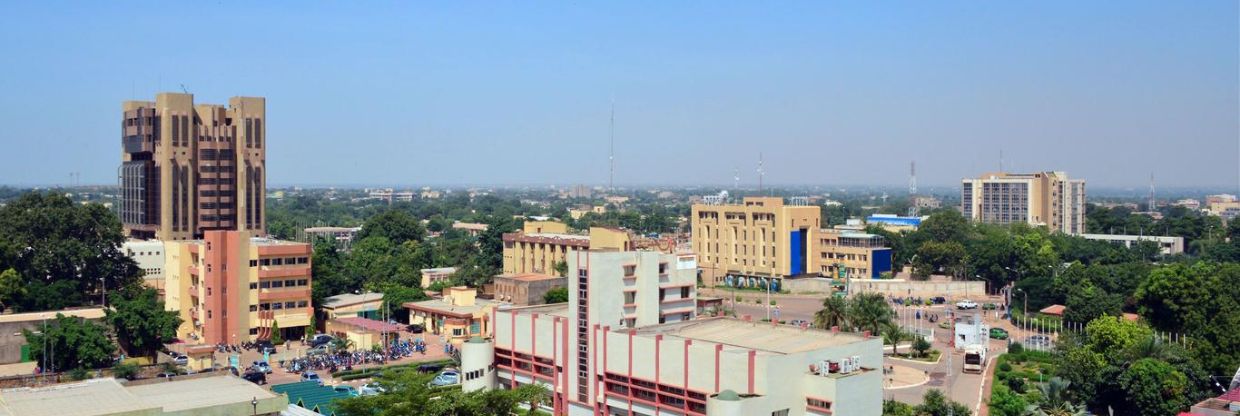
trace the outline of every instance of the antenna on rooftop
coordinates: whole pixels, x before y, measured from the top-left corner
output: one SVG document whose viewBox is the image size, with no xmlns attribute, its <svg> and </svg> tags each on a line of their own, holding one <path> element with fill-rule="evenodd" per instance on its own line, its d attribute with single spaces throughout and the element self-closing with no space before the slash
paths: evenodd
<svg viewBox="0 0 1240 416">
<path fill-rule="evenodd" d="M 181 84 L 179 84 L 184 94 L 189 94 L 188 90 L 187 89 L 183 83 Z"/>
<path fill-rule="evenodd" d="M 757 172 L 759 176 L 759 194 L 761 194 L 763 190 L 763 184 L 764 174 L 765 174 L 763 165 L 764 165 L 763 155 L 760 151 L 759 157 L 759 161 L 758 165 Z"/>
</svg>

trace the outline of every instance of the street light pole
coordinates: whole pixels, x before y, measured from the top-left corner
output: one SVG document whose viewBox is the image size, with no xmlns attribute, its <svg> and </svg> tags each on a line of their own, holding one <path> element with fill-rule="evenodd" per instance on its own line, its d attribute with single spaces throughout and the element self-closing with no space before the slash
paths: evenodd
<svg viewBox="0 0 1240 416">
<path fill-rule="evenodd" d="M 257 416 L 257 406 L 258 402 L 256 397 L 252 398 L 252 399 L 250 403 L 252 406 L 253 412 L 253 416 Z"/>
</svg>

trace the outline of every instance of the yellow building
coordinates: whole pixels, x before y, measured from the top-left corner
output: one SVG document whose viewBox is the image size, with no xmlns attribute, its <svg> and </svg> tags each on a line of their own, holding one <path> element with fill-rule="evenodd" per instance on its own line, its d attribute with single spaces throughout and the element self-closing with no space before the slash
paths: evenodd
<svg viewBox="0 0 1240 416">
<path fill-rule="evenodd" d="M 1085 233 L 1085 181 L 1081 179 L 1070 179 L 1065 172 L 1040 172 L 1028 174 L 1000 173 L 987 173 L 979 178 L 962 179 L 962 212 L 965 217 L 978 222 L 998 224 L 1024 223 L 1037 226 L 1045 226 L 1052 230 L 1074 235 Z"/>
<path fill-rule="evenodd" d="M 352 341 L 355 348 L 361 351 L 369 350 L 376 345 L 381 347 L 398 338 L 404 327 L 399 325 L 357 316 L 353 316 L 328 320 L 325 326 L 325 332 L 339 338 L 343 338 Z"/>
<path fill-rule="evenodd" d="M 238 344 L 242 342 L 269 339 L 271 325 L 277 322 L 283 339 L 294 339 L 303 337 L 311 319 L 311 262 L 312 250 L 309 244 L 250 237 L 247 231 L 206 231 L 202 240 L 166 241 L 166 267 L 165 304 L 167 310 L 178 311 L 183 322 L 177 332 L 178 338 L 204 344 Z"/>
<path fill-rule="evenodd" d="M 818 273 L 818 233 L 821 215 L 819 206 L 785 205 L 781 197 L 747 197 L 739 204 L 717 203 L 693 204 L 691 212 L 691 245 L 702 271 L 702 282 L 708 286 L 727 284 L 742 286 L 762 285 L 773 279 L 777 281 L 784 277 Z"/>
<path fill-rule="evenodd" d="M 476 299 L 476 289 L 461 286 L 445 288 L 440 299 L 404 303 L 404 307 L 409 310 L 409 324 L 423 325 L 428 332 L 443 336 L 449 341 L 458 345 L 472 336 L 489 337 L 492 332 L 489 322 L 493 311 L 501 303 L 483 299 Z"/>
<path fill-rule="evenodd" d="M 819 271 L 823 276 L 842 279 L 851 278 L 867 279 L 880 277 L 882 273 L 892 271 L 891 249 L 884 246 L 884 240 L 881 236 L 848 230 L 822 229 L 818 235 L 820 251 L 818 257 Z"/>
<path fill-rule="evenodd" d="M 588 235 L 569 234 L 566 224 L 549 221 L 532 221 L 526 222 L 522 231 L 503 234 L 503 273 L 511 275 L 530 273 L 553 275 L 558 275 L 555 270 L 556 263 L 564 262 L 569 250 L 582 250 L 594 248 L 603 249 L 632 250 L 632 238 L 628 232 L 621 229 L 606 227 L 591 227 Z"/>
</svg>

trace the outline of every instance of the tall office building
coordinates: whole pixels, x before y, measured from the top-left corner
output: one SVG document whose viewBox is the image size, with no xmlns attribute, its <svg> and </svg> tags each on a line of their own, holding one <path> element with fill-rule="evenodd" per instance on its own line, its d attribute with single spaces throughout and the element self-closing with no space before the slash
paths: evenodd
<svg viewBox="0 0 1240 416">
<path fill-rule="evenodd" d="M 734 286 L 737 279 L 756 280 L 759 286 L 772 279 L 777 281 L 783 277 L 818 273 L 816 258 L 821 215 L 821 207 L 806 205 L 785 205 L 781 197 L 745 197 L 741 204 L 714 203 L 694 204 L 691 211 L 692 251 L 697 254 L 704 284 L 710 286 L 726 283 Z"/>
<path fill-rule="evenodd" d="M 207 230 L 240 230 L 263 234 L 265 229 L 265 99 L 260 97 L 232 97 L 228 105 L 194 104 L 192 94 L 160 93 L 154 101 L 127 101 L 123 103 L 122 132 L 122 163 L 119 170 L 121 193 L 120 214 L 127 236 L 141 239 L 184 240 L 201 238 Z"/>
<path fill-rule="evenodd" d="M 966 218 L 985 223 L 1001 224 L 1024 223 L 1048 228 L 1068 234 L 1080 234 L 1085 232 L 1085 181 L 1081 179 L 1070 179 L 1065 172 L 1038 172 L 1026 174 L 988 173 L 978 178 L 962 179 L 962 213 Z"/>
</svg>

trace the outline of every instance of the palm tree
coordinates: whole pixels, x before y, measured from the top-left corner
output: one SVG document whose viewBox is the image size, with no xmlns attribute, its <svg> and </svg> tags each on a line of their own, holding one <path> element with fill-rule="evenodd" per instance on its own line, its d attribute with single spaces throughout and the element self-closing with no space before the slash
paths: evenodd
<svg viewBox="0 0 1240 416">
<path fill-rule="evenodd" d="M 830 296 L 823 300 L 823 308 L 814 314 L 814 322 L 815 326 L 823 329 L 828 329 L 836 326 L 845 327 L 848 314 L 849 303 L 846 298 L 834 296 Z"/>
<path fill-rule="evenodd" d="M 896 324 L 892 323 L 888 323 L 883 326 L 882 335 L 885 343 L 890 343 L 893 348 L 893 355 L 897 354 L 898 343 L 904 339 L 906 334 L 905 331 Z"/>
<path fill-rule="evenodd" d="M 1027 416 L 1082 416 L 1088 414 L 1083 404 L 1079 406 L 1071 403 L 1067 400 L 1068 389 L 1070 382 L 1058 377 L 1052 377 L 1048 382 L 1039 386 L 1043 397 L 1039 403 L 1029 405 L 1026 409 L 1024 414 Z"/>
<path fill-rule="evenodd" d="M 864 330 L 868 330 L 872 334 L 878 334 L 884 324 L 890 323 L 894 314 L 890 306 L 882 295 L 878 293 L 863 293 L 856 296 L 851 300 L 849 310 L 849 317 L 848 321 L 853 325 L 857 326 Z"/>
<path fill-rule="evenodd" d="M 355 342 L 350 339 L 346 337 L 340 337 L 332 340 L 331 342 L 332 350 L 338 353 L 343 352 L 347 353 L 349 349 L 355 347 Z"/>
</svg>

